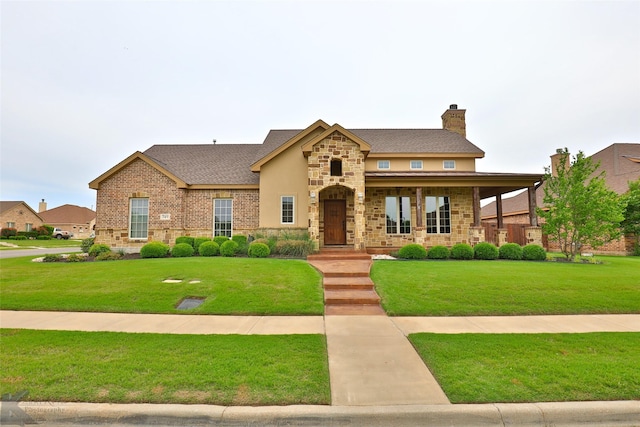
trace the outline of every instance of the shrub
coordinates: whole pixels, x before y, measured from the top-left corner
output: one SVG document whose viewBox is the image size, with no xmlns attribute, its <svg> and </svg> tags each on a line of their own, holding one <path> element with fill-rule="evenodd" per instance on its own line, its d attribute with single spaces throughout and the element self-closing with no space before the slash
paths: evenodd
<svg viewBox="0 0 640 427">
<path fill-rule="evenodd" d="M 174 246 L 170 254 L 174 257 L 189 257 L 193 256 L 194 252 L 194 248 L 193 247 L 190 243 L 185 242 L 183 243 L 179 243 Z"/>
<path fill-rule="evenodd" d="M 190 236 L 180 236 L 176 238 L 175 244 L 177 245 L 182 243 L 186 243 L 190 245 L 193 249 L 194 245 L 194 238 Z"/>
<path fill-rule="evenodd" d="M 81 243 L 81 248 L 82 252 L 87 253 L 88 253 L 91 247 L 94 244 L 95 238 L 86 238 L 88 239 L 83 239 Z"/>
<path fill-rule="evenodd" d="M 310 240 L 278 240 L 275 245 L 275 252 L 281 255 L 295 257 L 305 257 L 309 254 L 313 252 L 315 248 L 314 242 Z"/>
<path fill-rule="evenodd" d="M 432 259 L 448 259 L 449 257 L 449 250 L 448 248 L 444 246 L 439 245 L 431 248 L 427 253 L 427 258 Z"/>
<path fill-rule="evenodd" d="M 36 231 L 18 231 L 17 234 L 19 236 L 23 236 L 27 239 L 33 239 L 37 238 L 38 234 Z M 18 240 L 23 240 L 21 239 L 20 239 Z"/>
<path fill-rule="evenodd" d="M 96 256 L 95 260 L 98 261 L 106 261 L 119 260 L 124 256 L 120 253 L 116 252 L 103 252 Z"/>
<path fill-rule="evenodd" d="M 199 253 L 199 248 L 202 243 L 206 242 L 211 241 L 211 239 L 206 237 L 195 237 L 194 240 L 193 246 L 196 253 Z"/>
<path fill-rule="evenodd" d="M 43 236 L 51 236 L 53 231 L 54 227 L 46 225 L 43 225 L 38 227 L 34 230 L 38 235 Z"/>
<path fill-rule="evenodd" d="M 248 248 L 248 246 L 247 237 L 243 235 L 233 235 L 232 240 L 238 244 L 237 254 L 238 253 L 247 254 Z"/>
<path fill-rule="evenodd" d="M 208 240 L 210 241 L 203 242 L 199 247 L 199 254 L 202 256 L 215 256 L 219 254 L 219 245 L 214 241 Z"/>
<path fill-rule="evenodd" d="M 37 240 L 50 240 L 52 239 L 51 236 L 47 235 L 39 235 L 38 237 L 37 235 Z"/>
<path fill-rule="evenodd" d="M 226 236 L 215 236 L 213 239 L 214 243 L 215 242 L 220 246 L 224 243 L 230 239 Z"/>
<path fill-rule="evenodd" d="M 169 246 L 163 243 L 158 241 L 153 241 L 155 242 L 150 242 L 146 244 L 141 248 L 140 253 L 140 258 L 161 258 L 166 256 L 169 252 Z"/>
<path fill-rule="evenodd" d="M 45 254 L 43 258 L 43 262 L 58 262 L 62 260 L 62 255 L 56 254 Z"/>
<path fill-rule="evenodd" d="M 493 260 L 497 259 L 499 255 L 499 251 L 497 247 L 493 244 L 488 242 L 480 242 L 473 248 L 474 254 L 474 258 L 482 260 Z"/>
<path fill-rule="evenodd" d="M 258 243 L 254 242 L 248 246 L 248 256 L 254 258 L 265 258 L 270 255 L 270 251 L 269 246 L 263 243 Z"/>
<path fill-rule="evenodd" d="M 75 253 L 74 253 L 67 255 L 66 260 L 68 262 L 81 262 L 85 261 L 85 257 Z"/>
<path fill-rule="evenodd" d="M 275 253 L 277 240 L 274 238 L 259 238 L 255 240 L 251 243 L 261 243 L 266 244 L 269 248 L 271 253 Z"/>
<path fill-rule="evenodd" d="M 8 238 L 17 234 L 17 230 L 14 228 L 2 228 L 2 230 L 0 232 L 0 236 L 3 238 Z"/>
<path fill-rule="evenodd" d="M 546 260 L 546 251 L 542 246 L 533 244 L 529 244 L 522 248 L 523 252 L 523 259 L 526 260 L 542 261 Z"/>
<path fill-rule="evenodd" d="M 473 259 L 474 255 L 474 250 L 470 245 L 463 243 L 459 243 L 454 245 L 451 249 L 450 254 L 450 259 L 464 260 L 468 260 Z"/>
<path fill-rule="evenodd" d="M 226 240 L 220 247 L 220 254 L 224 257 L 231 257 L 235 256 L 238 250 L 238 243 L 232 240 Z"/>
<path fill-rule="evenodd" d="M 102 253 L 111 252 L 111 250 L 109 246 L 105 244 L 93 244 L 88 251 L 88 255 L 96 257 Z"/>
<path fill-rule="evenodd" d="M 23 235 L 16 235 L 14 236 L 10 236 L 9 239 L 14 240 L 27 240 L 27 237 Z"/>
<path fill-rule="evenodd" d="M 516 260 L 521 260 L 523 256 L 523 249 L 519 244 L 515 243 L 506 243 L 499 248 L 499 259 Z"/>
<path fill-rule="evenodd" d="M 418 244 L 409 244 L 404 246 L 399 250 L 398 254 L 400 258 L 407 259 L 425 259 L 427 256 L 427 251 L 422 245 Z"/>
</svg>

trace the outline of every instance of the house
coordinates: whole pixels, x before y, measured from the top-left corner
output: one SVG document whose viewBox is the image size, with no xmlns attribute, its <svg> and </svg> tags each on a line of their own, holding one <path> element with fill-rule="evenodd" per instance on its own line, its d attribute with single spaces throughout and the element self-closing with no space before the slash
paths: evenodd
<svg viewBox="0 0 640 427">
<path fill-rule="evenodd" d="M 44 199 L 39 204 L 39 215 L 44 221 L 48 225 L 68 231 L 73 233 L 75 239 L 81 239 L 88 238 L 93 232 L 93 228 L 95 224 L 96 212 L 88 208 L 75 205 L 66 204 L 58 207 L 47 210 L 47 205 Z"/>
<path fill-rule="evenodd" d="M 320 247 L 339 245 L 370 252 L 388 252 L 409 243 L 450 246 L 459 242 L 474 244 L 485 239 L 480 220 L 480 199 L 524 188 L 532 192 L 542 174 L 489 173 L 476 171 L 475 160 L 484 157 L 484 152 L 466 139 L 465 111 L 452 104 L 442 116 L 443 129 L 347 129 L 338 124 L 330 125 L 320 119 L 303 130 L 270 130 L 262 144 L 155 145 L 143 152 L 137 151 L 89 183 L 90 188 L 97 190 L 95 241 L 129 251 L 136 251 L 148 241 L 155 240 L 171 243 L 180 235 L 204 236 L 305 231 Z M 530 242 L 541 242 L 541 231 L 532 223 L 528 231 Z"/>
<path fill-rule="evenodd" d="M 0 229 L 8 228 L 12 228 L 19 232 L 22 231 L 31 231 L 43 225 L 44 223 L 43 219 L 24 201 L 0 201 Z"/>
<path fill-rule="evenodd" d="M 623 194 L 628 191 L 629 183 L 640 179 L 640 143 L 615 143 L 590 156 L 594 164 L 600 164 L 596 173 L 605 172 L 605 180 L 607 187 L 619 194 Z M 498 215 L 496 202 L 492 202 L 482 208 L 482 222 L 485 226 L 485 236 L 489 241 L 494 230 L 500 229 L 507 230 L 508 240 L 520 243 L 523 229 L 532 221 L 528 209 L 529 202 L 527 193 L 521 193 L 512 197 L 501 200 L 502 209 L 500 222 Z M 625 236 L 598 249 L 597 253 L 622 254 L 631 253 L 635 239 L 631 236 Z M 535 204 L 543 208 L 544 184 L 537 186 L 535 194 L 536 199 Z M 551 158 L 551 174 L 556 174 L 560 153 L 555 153 Z M 543 243 L 548 250 L 558 250 L 552 242 L 548 242 L 546 236 L 543 236 Z"/>
</svg>

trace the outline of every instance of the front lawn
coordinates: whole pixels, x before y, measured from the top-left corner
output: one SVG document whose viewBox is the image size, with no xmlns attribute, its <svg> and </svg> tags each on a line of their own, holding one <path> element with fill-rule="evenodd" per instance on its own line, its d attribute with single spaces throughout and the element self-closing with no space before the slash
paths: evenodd
<svg viewBox="0 0 640 427">
<path fill-rule="evenodd" d="M 555 262 L 475 261 L 376 261 L 373 266 L 371 276 L 376 285 L 376 289 L 388 314 L 400 316 L 465 316 L 488 315 L 597 314 L 610 313 L 640 313 L 640 257 L 597 257 L 603 264 L 586 264 Z"/>
<path fill-rule="evenodd" d="M 274 336 L 129 334 L 108 332 L 82 332 L 15 330 L 0 330 L 2 343 L 0 385 L 0 394 L 14 394 L 27 389 L 29 401 L 137 403 L 168 403 L 238 405 L 330 404 L 330 393 L 326 343 L 323 335 L 284 335 Z"/>
<path fill-rule="evenodd" d="M 323 294 L 320 274 L 303 260 L 202 257 L 188 258 L 146 259 L 115 261 L 63 263 L 32 263 L 29 258 L 2 259 L 2 273 L 0 307 L 5 310 L 33 310 L 156 313 L 223 314 L 248 315 L 323 315 Z M 202 297 L 206 299 L 200 307 L 188 310 L 175 310 L 177 305 L 184 297 Z M 179 280 L 179 283 L 162 283 L 167 279 Z"/>
<path fill-rule="evenodd" d="M 549 401 L 635 400 L 640 399 L 640 370 L 637 365 L 640 358 L 640 333 L 535 334 L 422 334 L 410 334 L 410 340 L 432 372 L 452 403 L 538 402 Z"/>
</svg>

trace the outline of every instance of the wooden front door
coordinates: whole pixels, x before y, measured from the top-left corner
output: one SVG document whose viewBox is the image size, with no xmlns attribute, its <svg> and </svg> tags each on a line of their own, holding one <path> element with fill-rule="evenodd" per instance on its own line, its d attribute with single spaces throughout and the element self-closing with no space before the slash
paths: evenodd
<svg viewBox="0 0 640 427">
<path fill-rule="evenodd" d="M 346 200 L 324 200 L 324 241 L 325 245 L 346 245 Z"/>
</svg>

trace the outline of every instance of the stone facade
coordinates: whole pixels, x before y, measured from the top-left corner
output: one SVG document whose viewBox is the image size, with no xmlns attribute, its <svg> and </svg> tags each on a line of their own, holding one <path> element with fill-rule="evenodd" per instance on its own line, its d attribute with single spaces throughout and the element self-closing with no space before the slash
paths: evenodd
<svg viewBox="0 0 640 427">
<path fill-rule="evenodd" d="M 347 244 L 358 250 L 365 250 L 365 214 L 364 195 L 365 191 L 364 172 L 365 168 L 364 155 L 361 151 L 359 145 L 350 140 L 339 132 L 335 132 L 327 138 L 317 143 L 308 157 L 308 186 L 311 202 L 309 206 L 309 229 L 310 237 L 318 242 L 319 247 L 324 246 L 324 232 L 323 201 L 329 199 L 344 199 L 347 203 Z M 339 161 L 341 165 L 341 174 L 332 175 L 331 161 Z"/>
</svg>

